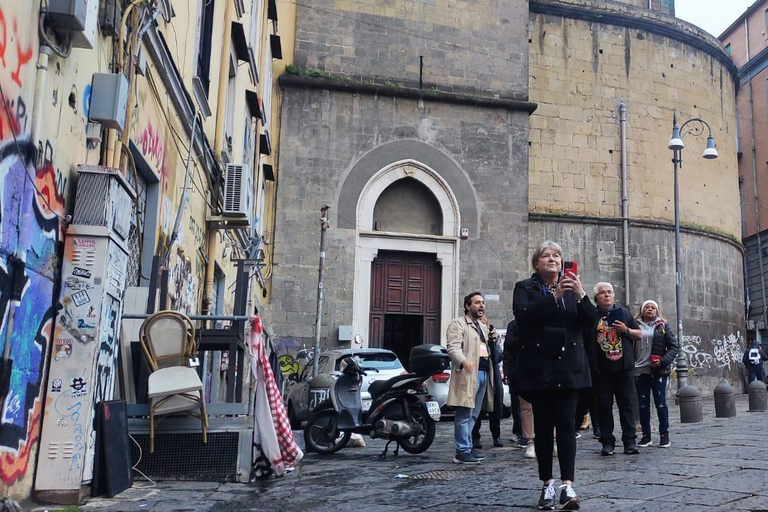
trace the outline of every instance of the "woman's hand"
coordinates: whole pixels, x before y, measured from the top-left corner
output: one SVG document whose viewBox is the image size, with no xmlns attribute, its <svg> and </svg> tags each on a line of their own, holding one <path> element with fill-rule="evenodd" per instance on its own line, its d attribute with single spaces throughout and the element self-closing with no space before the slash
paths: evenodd
<svg viewBox="0 0 768 512">
<path fill-rule="evenodd" d="M 555 299 L 560 300 L 565 292 L 570 291 L 574 292 L 579 300 L 585 295 L 584 289 L 579 276 L 566 271 L 559 282 L 555 292 Z"/>
</svg>

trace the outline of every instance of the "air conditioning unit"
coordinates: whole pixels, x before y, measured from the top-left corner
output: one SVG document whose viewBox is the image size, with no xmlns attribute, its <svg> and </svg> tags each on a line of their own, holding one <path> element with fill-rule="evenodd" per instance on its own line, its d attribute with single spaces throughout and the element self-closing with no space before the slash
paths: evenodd
<svg viewBox="0 0 768 512">
<path fill-rule="evenodd" d="M 755 329 L 755 321 L 753 320 L 747 320 L 746 325 L 748 331 L 754 331 Z"/>
<path fill-rule="evenodd" d="M 248 166 L 243 164 L 226 164 L 223 215 L 251 218 L 253 210 L 253 178 Z"/>
</svg>

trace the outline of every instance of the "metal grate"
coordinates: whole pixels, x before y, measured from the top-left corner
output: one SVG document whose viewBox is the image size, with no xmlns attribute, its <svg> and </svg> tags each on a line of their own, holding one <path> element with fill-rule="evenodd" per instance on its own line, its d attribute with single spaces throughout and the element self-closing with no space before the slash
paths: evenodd
<svg viewBox="0 0 768 512">
<path fill-rule="evenodd" d="M 105 226 L 108 224 L 107 213 L 107 203 L 109 195 L 110 181 L 110 175 L 106 173 L 92 173 L 86 172 L 84 168 L 78 177 L 78 182 L 76 191 L 75 206 L 73 214 L 73 224 L 97 226 Z"/>
<path fill-rule="evenodd" d="M 435 470 L 419 474 L 413 475 L 409 478 L 416 480 L 436 480 L 447 481 L 456 479 L 461 477 L 467 472 L 459 470 Z"/>
<path fill-rule="evenodd" d="M 202 481 L 237 481 L 238 432 L 208 432 L 208 443 L 202 444 L 202 433 L 164 433 L 155 435 L 155 450 L 153 454 L 149 453 L 149 434 L 133 434 L 134 439 L 141 445 L 141 459 L 137 468 L 151 478 Z M 131 443 L 131 454 L 132 466 L 139 458 L 139 450 L 135 443 Z"/>
</svg>

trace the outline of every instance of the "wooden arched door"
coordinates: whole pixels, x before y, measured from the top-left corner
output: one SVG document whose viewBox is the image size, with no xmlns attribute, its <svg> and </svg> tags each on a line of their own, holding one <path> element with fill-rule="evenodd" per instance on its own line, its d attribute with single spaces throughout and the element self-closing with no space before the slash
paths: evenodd
<svg viewBox="0 0 768 512">
<path fill-rule="evenodd" d="M 434 254 L 387 251 L 380 251 L 372 264 L 369 346 L 389 349 L 396 353 L 403 364 L 409 368 L 408 358 L 412 347 L 424 343 L 440 343 L 440 302 L 441 268 Z"/>
</svg>

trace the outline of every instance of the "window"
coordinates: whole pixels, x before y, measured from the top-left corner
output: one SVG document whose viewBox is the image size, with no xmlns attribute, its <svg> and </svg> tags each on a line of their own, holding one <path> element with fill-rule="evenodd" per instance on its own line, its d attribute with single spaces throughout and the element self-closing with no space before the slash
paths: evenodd
<svg viewBox="0 0 768 512">
<path fill-rule="evenodd" d="M 235 115 L 237 100 L 236 96 L 237 90 L 237 61 L 233 51 L 230 54 L 227 95 L 225 107 L 225 120 L 224 131 L 228 146 L 227 148 L 232 158 L 235 158 L 232 154 L 232 139 L 234 135 L 235 127 Z M 242 163 L 242 160 L 237 161 Z"/>
<path fill-rule="evenodd" d="M 210 76 L 211 54 L 212 51 L 211 44 L 214 16 L 215 0 L 200 0 L 198 15 L 197 40 L 197 58 L 196 75 L 200 80 L 206 95 L 209 95 L 210 89 Z"/>
<path fill-rule="evenodd" d="M 262 96 L 265 118 L 263 121 L 265 129 L 269 131 L 271 115 L 273 89 L 272 76 L 272 68 L 273 64 L 271 48 L 268 44 L 264 44 L 261 66 L 262 86 Z"/>
<path fill-rule="evenodd" d="M 725 45 L 725 49 L 726 53 L 730 56 L 732 56 L 732 46 L 730 42 Z"/>
</svg>

